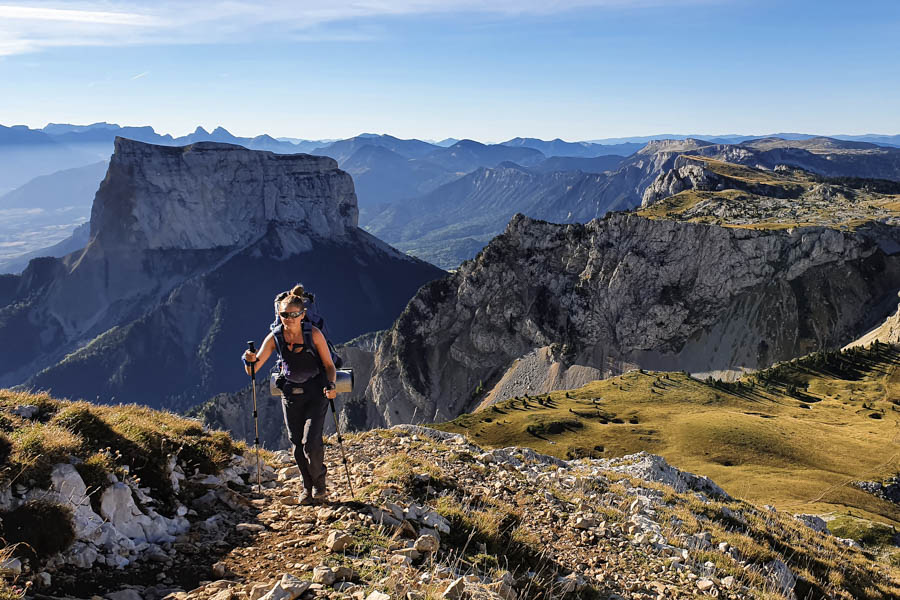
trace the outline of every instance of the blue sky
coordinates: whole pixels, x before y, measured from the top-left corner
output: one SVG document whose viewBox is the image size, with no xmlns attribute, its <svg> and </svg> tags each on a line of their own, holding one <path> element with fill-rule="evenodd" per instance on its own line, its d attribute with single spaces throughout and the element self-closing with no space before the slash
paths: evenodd
<svg viewBox="0 0 900 600">
<path fill-rule="evenodd" d="M 831 134 L 900 133 L 900 1 L 645 0 L 497 0 L 367 0 L 224 2 L 0 2 L 0 124 L 40 127 L 49 122 L 89 123 L 99 121 L 152 126 L 159 132 L 183 135 L 199 124 L 210 130 L 219 124 L 238 135 L 268 134 L 312 139 L 348 137 L 365 131 L 434 140 L 450 137 L 500 141 L 516 136 L 578 140 L 663 133 L 758 134 L 785 131 Z"/>
</svg>

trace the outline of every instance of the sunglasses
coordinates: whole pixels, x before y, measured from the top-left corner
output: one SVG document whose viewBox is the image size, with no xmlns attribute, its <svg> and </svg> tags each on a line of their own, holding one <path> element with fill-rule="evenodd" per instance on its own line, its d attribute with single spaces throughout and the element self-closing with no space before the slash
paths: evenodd
<svg viewBox="0 0 900 600">
<path fill-rule="evenodd" d="M 295 319 L 300 317 L 305 314 L 306 310 L 301 311 L 279 312 L 279 314 L 282 318 L 289 319 Z"/>
</svg>

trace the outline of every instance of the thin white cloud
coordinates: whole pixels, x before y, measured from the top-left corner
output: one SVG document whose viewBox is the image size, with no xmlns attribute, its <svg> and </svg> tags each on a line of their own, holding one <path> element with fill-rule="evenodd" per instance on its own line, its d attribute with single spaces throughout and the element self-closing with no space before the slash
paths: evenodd
<svg viewBox="0 0 900 600">
<path fill-rule="evenodd" d="M 21 2 L 0 4 L 0 56 L 33 52 L 46 48 L 72 46 L 121 46 L 141 44 L 189 44 L 246 42 L 260 39 L 298 41 L 363 41 L 373 39 L 372 30 L 360 27 L 356 20 L 384 16 L 404 16 L 458 13 L 506 15 L 541 15 L 591 7 L 611 9 L 620 9 L 679 4 L 687 5 L 728 2 L 734 0 L 493 0 L 369 0 L 221 0 L 189 2 L 170 0 L 148 3 L 131 0 L 74 0 L 54 2 Z"/>
<path fill-rule="evenodd" d="M 129 78 L 133 81 L 134 80 L 140 79 L 148 75 L 149 73 L 150 72 L 146 71 Z"/>
<path fill-rule="evenodd" d="M 34 6 L 0 5 L 0 19 L 8 19 L 22 21 L 59 21 L 79 23 L 91 23 L 117 25 L 127 25 L 150 26 L 154 25 L 154 20 L 145 15 L 122 12 L 94 11 L 89 10 L 71 9 L 44 8 Z"/>
</svg>

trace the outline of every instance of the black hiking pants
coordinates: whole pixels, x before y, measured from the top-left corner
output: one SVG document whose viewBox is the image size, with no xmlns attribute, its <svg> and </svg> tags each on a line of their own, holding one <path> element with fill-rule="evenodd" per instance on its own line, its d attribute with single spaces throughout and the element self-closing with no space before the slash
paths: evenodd
<svg viewBox="0 0 900 600">
<path fill-rule="evenodd" d="M 294 386 L 288 383 L 283 391 L 282 402 L 284 418 L 290 440 L 293 445 L 293 455 L 301 473 L 304 488 L 311 493 L 313 486 L 318 491 L 324 492 L 326 488 L 326 478 L 327 468 L 324 461 L 324 447 L 322 434 L 329 403 L 323 392 L 323 386 L 317 377 L 312 383 L 304 385 L 303 394 L 292 393 Z"/>
</svg>

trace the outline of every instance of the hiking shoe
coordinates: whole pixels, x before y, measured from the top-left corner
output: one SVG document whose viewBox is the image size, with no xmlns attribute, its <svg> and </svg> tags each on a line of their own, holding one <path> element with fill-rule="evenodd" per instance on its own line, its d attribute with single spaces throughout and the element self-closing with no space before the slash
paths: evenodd
<svg viewBox="0 0 900 600">
<path fill-rule="evenodd" d="M 320 489 L 314 487 L 312 493 L 312 497 L 315 503 L 319 504 L 326 503 L 328 498 L 328 494 L 325 488 Z"/>
<path fill-rule="evenodd" d="M 308 490 L 304 490 L 299 497 L 299 504 L 307 506 L 316 504 L 318 503 L 314 496 L 312 492 Z"/>
</svg>

